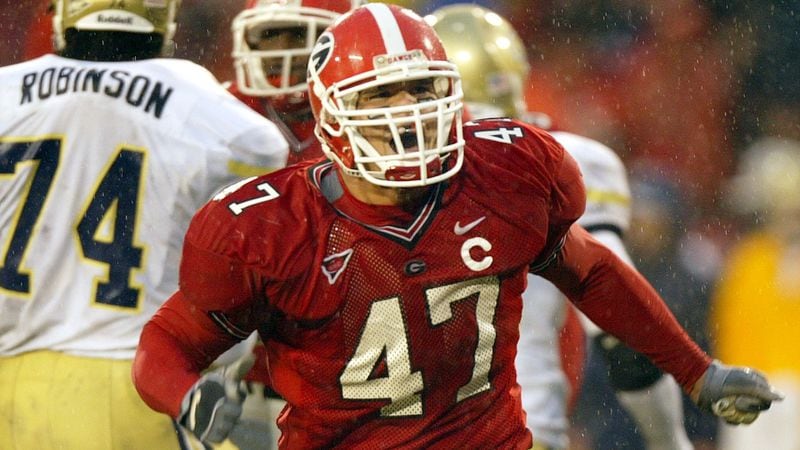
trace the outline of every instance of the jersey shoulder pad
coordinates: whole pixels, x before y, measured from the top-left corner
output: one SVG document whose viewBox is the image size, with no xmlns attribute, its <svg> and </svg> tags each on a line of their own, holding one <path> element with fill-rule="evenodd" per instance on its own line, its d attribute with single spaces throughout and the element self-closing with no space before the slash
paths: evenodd
<svg viewBox="0 0 800 450">
<path fill-rule="evenodd" d="M 263 280 L 282 279 L 281 270 L 296 251 L 297 247 L 313 241 L 311 234 L 315 228 L 311 225 L 313 212 L 310 205 L 314 205 L 316 196 L 303 194 L 308 188 L 303 182 L 297 168 L 292 167 L 262 176 L 245 179 L 224 188 L 195 215 L 185 236 L 180 273 L 180 287 L 189 301 L 206 310 L 230 310 L 261 295 L 258 288 Z"/>
<path fill-rule="evenodd" d="M 505 184 L 516 189 L 523 189 L 527 186 L 533 189 L 548 191 L 558 173 L 564 157 L 564 149 L 549 133 L 524 122 L 511 119 L 484 119 L 465 123 L 464 132 L 466 144 L 465 153 L 465 165 L 477 173 L 484 173 L 489 177 L 494 177 L 498 180 L 507 180 Z"/>
<path fill-rule="evenodd" d="M 219 190 L 212 198 L 208 205 L 216 209 L 225 211 L 237 220 L 243 221 L 250 220 L 249 216 L 269 216 L 293 213 L 292 203 L 300 204 L 310 202 L 303 196 L 307 194 L 314 195 L 314 191 L 309 189 L 307 179 L 301 167 L 297 166 L 291 166 L 266 174 L 246 178 L 231 184 Z"/>
</svg>

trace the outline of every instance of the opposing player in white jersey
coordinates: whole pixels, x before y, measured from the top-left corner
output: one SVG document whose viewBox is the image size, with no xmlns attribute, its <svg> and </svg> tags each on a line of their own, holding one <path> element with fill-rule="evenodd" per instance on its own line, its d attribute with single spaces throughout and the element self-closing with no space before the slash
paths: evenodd
<svg viewBox="0 0 800 450">
<path fill-rule="evenodd" d="M 69 0 L 54 1 L 54 26 L 58 53 L 0 69 L 0 449 L 177 449 L 181 444 L 171 419 L 149 409 L 138 396 L 130 380 L 131 363 L 143 325 L 176 288 L 183 237 L 193 213 L 221 187 L 246 176 L 262 173 L 285 164 L 288 147 L 276 127 L 225 91 L 211 73 L 190 61 L 158 58 L 170 47 L 179 0 L 84 0 L 80 8 Z"/>
<path fill-rule="evenodd" d="M 489 117 L 512 117 L 522 119 L 548 130 L 579 164 L 587 192 L 586 211 L 578 222 L 625 261 L 631 263 L 621 238 L 630 225 L 630 196 L 625 168 L 618 156 L 608 147 L 594 140 L 567 132 L 551 130 L 550 118 L 542 114 L 526 112 L 523 96 L 523 83 L 528 79 L 529 67 L 524 45 L 510 23 L 492 11 L 475 5 L 462 4 L 443 7 L 427 18 L 437 31 L 448 53 L 461 72 L 468 111 L 473 119 Z M 565 376 L 559 345 L 559 334 L 569 313 L 567 299 L 550 283 L 540 277 L 528 274 L 528 287 L 523 295 L 524 305 L 517 359 L 518 381 L 522 388 L 522 397 L 528 425 L 539 448 L 567 449 L 569 383 Z M 629 349 L 582 317 L 587 334 L 599 344 L 613 362 L 609 364 L 611 378 L 619 399 L 639 425 L 649 449 L 686 449 L 692 448 L 683 426 L 680 388 L 671 377 L 665 376 L 645 358 Z"/>
</svg>

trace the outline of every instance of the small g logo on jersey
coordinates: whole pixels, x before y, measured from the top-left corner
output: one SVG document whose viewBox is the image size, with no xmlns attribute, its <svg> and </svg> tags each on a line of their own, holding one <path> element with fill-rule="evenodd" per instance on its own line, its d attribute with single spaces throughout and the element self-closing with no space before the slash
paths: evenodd
<svg viewBox="0 0 800 450">
<path fill-rule="evenodd" d="M 407 276 L 412 276 L 420 274 L 426 271 L 427 267 L 424 261 L 416 259 L 417 260 L 410 260 L 405 264 L 404 271 Z"/>
<path fill-rule="evenodd" d="M 310 64 L 314 69 L 314 74 L 319 74 L 323 69 L 331 57 L 334 44 L 334 40 L 333 35 L 329 32 L 324 32 L 318 39 L 311 53 L 310 59 L 312 64 Z"/>
</svg>

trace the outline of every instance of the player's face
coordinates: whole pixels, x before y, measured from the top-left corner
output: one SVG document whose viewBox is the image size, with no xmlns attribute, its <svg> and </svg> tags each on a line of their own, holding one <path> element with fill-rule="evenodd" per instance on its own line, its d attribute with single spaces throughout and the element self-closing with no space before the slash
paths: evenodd
<svg viewBox="0 0 800 450">
<path fill-rule="evenodd" d="M 436 92 L 433 78 L 393 83 L 364 90 L 359 95 L 356 109 L 377 109 L 422 103 L 440 98 Z M 359 131 L 370 143 L 376 150 L 385 155 L 397 153 L 396 146 L 389 126 L 374 126 L 372 127 L 360 127 Z M 418 131 L 413 123 L 398 126 L 400 139 L 406 152 L 413 152 L 418 146 Z M 435 130 L 436 124 L 435 120 L 422 121 L 424 139 L 426 147 L 430 148 L 435 142 L 436 135 Z M 435 111 L 435 105 L 428 108 L 422 108 L 421 113 Z M 392 114 L 396 117 L 410 116 L 411 113 L 402 114 Z M 381 117 L 378 113 L 376 115 L 370 117 Z"/>
<path fill-rule="evenodd" d="M 275 28 L 266 28 L 256 37 L 248 38 L 248 44 L 252 50 L 266 51 L 300 49 L 305 48 L 306 44 L 306 35 L 307 31 L 306 27 L 299 26 L 295 27 Z M 290 77 L 292 84 L 305 79 L 308 57 L 296 56 L 291 59 L 291 73 Z M 265 58 L 263 62 L 263 68 L 264 72 L 268 78 L 280 78 L 283 65 L 283 60 L 280 56 L 273 58 Z"/>
</svg>

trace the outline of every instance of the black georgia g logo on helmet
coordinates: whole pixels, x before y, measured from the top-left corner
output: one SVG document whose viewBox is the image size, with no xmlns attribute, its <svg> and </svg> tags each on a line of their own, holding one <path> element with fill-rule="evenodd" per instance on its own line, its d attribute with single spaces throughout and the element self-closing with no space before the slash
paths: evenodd
<svg viewBox="0 0 800 450">
<path fill-rule="evenodd" d="M 329 32 L 324 32 L 318 39 L 313 49 L 310 57 L 311 65 L 313 65 L 315 73 L 320 73 L 330 59 L 333 52 L 334 40 L 333 35 Z"/>
</svg>

